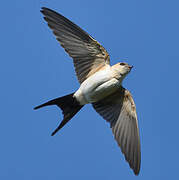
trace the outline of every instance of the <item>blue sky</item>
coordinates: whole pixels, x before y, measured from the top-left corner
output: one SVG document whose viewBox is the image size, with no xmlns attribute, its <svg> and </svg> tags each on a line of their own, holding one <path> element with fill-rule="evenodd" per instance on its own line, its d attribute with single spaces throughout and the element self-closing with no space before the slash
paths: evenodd
<svg viewBox="0 0 179 180">
<path fill-rule="evenodd" d="M 178 119 L 179 63 L 179 20 L 178 1 L 152 0 L 148 1 L 136 0 L 115 1 L 77 0 L 73 1 L 45 0 L 41 1 L 35 0 L 27 1 L 21 0 L 7 1 L 1 1 L 0 18 L 1 16 L 0 55 L 1 59 L 0 72 L 1 91 L 0 96 L 1 111 L 0 116 L 1 120 L 0 133 L 1 144 L 0 153 L 0 178 L 4 180 L 15 179 L 41 179 L 45 180 L 58 179 L 101 179 L 105 180 L 114 179 L 143 179 L 147 180 L 156 179 L 177 179 L 178 175 L 179 148 L 178 131 L 179 123 Z M 135 177 L 126 162 L 112 135 L 109 125 L 88 105 L 81 110 L 79 114 L 54 137 L 49 136 L 57 126 L 62 117 L 61 113 L 57 107 L 49 107 L 34 112 L 33 107 L 43 102 L 75 91 L 79 85 L 76 78 L 71 60 L 55 39 L 42 17 L 39 9 L 44 6 L 56 10 L 80 26 L 101 43 L 107 50 L 111 57 L 111 63 L 115 64 L 119 61 L 125 61 L 134 66 L 132 71 L 125 80 L 123 84 L 133 95 L 137 108 L 141 140 L 142 160 L 140 176 Z"/>
</svg>

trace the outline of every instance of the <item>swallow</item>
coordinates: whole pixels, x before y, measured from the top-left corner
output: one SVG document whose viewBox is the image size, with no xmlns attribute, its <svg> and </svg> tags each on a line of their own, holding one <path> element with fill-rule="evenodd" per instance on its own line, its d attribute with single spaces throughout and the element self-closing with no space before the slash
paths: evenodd
<svg viewBox="0 0 179 180">
<path fill-rule="evenodd" d="M 63 119 L 59 125 L 52 134 L 53 137 L 66 123 L 70 121 L 77 112 L 86 104 L 91 104 L 97 113 L 103 117 L 109 123 L 115 138 L 131 169 L 132 168 L 135 175 L 139 175 L 141 160 L 141 153 L 139 131 L 135 104 L 130 92 L 122 86 L 122 82 L 131 70 L 134 67 L 124 62 L 120 62 L 112 66 L 110 64 L 110 57 L 105 48 L 101 45 L 90 35 L 75 24 L 60 14 L 50 9 L 43 7 L 41 10 L 45 20 L 61 45 L 73 60 L 75 70 L 80 86 L 78 90 L 70 94 L 49 101 L 34 108 L 37 109 L 47 106 L 54 105 L 58 106 L 63 112 Z"/>
</svg>

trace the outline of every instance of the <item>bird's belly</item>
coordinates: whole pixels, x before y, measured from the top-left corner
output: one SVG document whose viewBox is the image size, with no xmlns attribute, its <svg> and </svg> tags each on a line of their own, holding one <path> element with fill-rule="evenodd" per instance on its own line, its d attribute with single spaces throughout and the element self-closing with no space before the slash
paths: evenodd
<svg viewBox="0 0 179 180">
<path fill-rule="evenodd" d="M 116 79 L 112 77 L 110 73 L 106 71 L 102 71 L 102 72 L 97 73 L 93 76 L 90 77 L 82 83 L 80 87 L 74 95 L 80 103 L 80 104 L 85 105 L 83 104 L 93 103 L 98 101 L 102 99 L 108 95 L 112 93 L 118 88 L 120 84 L 119 80 Z"/>
<path fill-rule="evenodd" d="M 83 93 L 86 99 L 89 103 L 93 103 L 98 101 L 109 95 L 118 89 L 118 87 L 119 83 L 117 79 L 113 78 L 112 79 L 105 82 L 94 88 L 91 88 L 91 90 L 87 89 L 84 89 Z"/>
</svg>

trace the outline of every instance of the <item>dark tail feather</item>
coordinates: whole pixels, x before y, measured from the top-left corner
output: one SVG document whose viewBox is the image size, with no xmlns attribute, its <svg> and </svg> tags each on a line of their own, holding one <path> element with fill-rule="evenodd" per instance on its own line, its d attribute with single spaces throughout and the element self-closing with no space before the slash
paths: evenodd
<svg viewBox="0 0 179 180">
<path fill-rule="evenodd" d="M 53 105 L 57 105 L 58 107 L 62 109 L 64 117 L 61 123 L 60 124 L 51 135 L 53 136 L 54 135 L 71 119 L 83 106 L 84 105 L 80 105 L 78 101 L 73 96 L 74 93 L 61 97 L 55 99 L 47 102 L 34 108 L 35 110 L 45 106 Z"/>
</svg>

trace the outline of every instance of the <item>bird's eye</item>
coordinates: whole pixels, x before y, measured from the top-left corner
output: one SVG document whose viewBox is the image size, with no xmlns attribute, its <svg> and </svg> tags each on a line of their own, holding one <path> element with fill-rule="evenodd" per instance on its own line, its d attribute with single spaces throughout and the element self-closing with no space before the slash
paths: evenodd
<svg viewBox="0 0 179 180">
<path fill-rule="evenodd" d="M 124 66 L 126 64 L 124 63 L 120 63 L 120 65 Z"/>
</svg>

